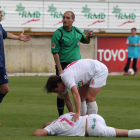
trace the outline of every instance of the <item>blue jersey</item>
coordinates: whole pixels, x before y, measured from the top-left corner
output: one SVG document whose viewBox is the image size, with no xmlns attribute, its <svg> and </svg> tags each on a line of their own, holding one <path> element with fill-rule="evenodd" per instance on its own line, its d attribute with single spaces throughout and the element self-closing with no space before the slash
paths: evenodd
<svg viewBox="0 0 140 140">
<path fill-rule="evenodd" d="M 128 58 L 139 58 L 139 49 L 140 47 L 138 46 L 129 46 L 128 49 Z M 139 39 L 140 41 L 140 37 L 138 36 L 129 36 L 127 42 L 127 44 L 140 44 Z"/>
<path fill-rule="evenodd" d="M 3 28 L 1 24 L 0 25 L 0 67 L 5 67 L 5 59 L 4 48 L 4 44 L 3 39 L 7 38 L 7 33 Z"/>
</svg>

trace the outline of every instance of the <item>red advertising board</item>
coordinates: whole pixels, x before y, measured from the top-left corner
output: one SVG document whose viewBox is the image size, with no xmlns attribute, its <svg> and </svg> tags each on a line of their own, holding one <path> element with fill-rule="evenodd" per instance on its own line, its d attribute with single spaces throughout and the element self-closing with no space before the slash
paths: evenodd
<svg viewBox="0 0 140 140">
<path fill-rule="evenodd" d="M 109 72 L 123 72 L 124 70 L 125 64 L 126 66 L 127 58 L 128 46 L 126 44 L 127 37 L 97 37 L 97 60 L 98 60 L 104 63 L 108 68 Z M 140 70 L 140 58 L 139 58 L 137 64 L 137 68 L 139 72 Z M 132 60 L 130 66 L 131 68 L 132 66 Z"/>
</svg>

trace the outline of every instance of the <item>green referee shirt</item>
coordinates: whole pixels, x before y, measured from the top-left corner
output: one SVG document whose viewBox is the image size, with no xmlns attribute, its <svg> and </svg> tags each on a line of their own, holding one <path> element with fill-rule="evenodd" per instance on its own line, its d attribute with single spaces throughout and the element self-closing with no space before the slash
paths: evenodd
<svg viewBox="0 0 140 140">
<path fill-rule="evenodd" d="M 58 53 L 60 58 L 60 63 L 66 62 L 67 63 L 73 62 L 73 61 L 81 59 L 80 51 L 79 48 L 80 42 L 85 43 L 86 41 L 86 36 L 81 30 L 76 27 L 73 26 L 71 31 L 67 31 L 62 27 L 64 26 L 60 27 L 58 30 L 57 29 L 54 33 L 52 37 L 51 50 L 53 54 L 56 53 Z"/>
</svg>

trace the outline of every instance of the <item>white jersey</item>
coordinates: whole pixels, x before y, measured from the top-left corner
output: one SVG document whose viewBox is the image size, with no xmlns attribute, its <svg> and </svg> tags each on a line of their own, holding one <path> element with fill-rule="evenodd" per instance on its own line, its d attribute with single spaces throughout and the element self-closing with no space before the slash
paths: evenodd
<svg viewBox="0 0 140 140">
<path fill-rule="evenodd" d="M 64 136 L 85 136 L 85 128 L 86 120 L 86 116 L 80 116 L 78 121 L 75 122 L 71 120 L 72 118 L 72 116 L 71 115 L 75 113 L 67 113 L 61 116 L 56 120 L 52 122 L 49 126 L 45 127 L 44 129 L 48 131 L 48 135 Z"/>
<path fill-rule="evenodd" d="M 108 70 L 106 66 L 102 63 L 97 60 L 87 59 L 80 59 L 82 60 L 78 60 L 71 63 L 64 69 L 61 75 L 60 75 L 62 80 L 66 87 L 66 89 L 70 89 L 70 91 L 72 87 L 76 85 L 77 87 L 78 88 L 86 84 L 91 84 L 91 86 L 95 84 L 98 84 L 94 87 L 101 87 L 106 84 L 106 80 L 108 75 Z M 67 91 L 63 92 L 66 93 L 66 92 Z"/>
</svg>

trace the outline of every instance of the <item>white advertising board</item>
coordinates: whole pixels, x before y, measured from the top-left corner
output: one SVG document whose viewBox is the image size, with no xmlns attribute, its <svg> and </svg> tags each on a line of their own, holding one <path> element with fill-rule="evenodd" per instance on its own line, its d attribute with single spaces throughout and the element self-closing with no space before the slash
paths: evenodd
<svg viewBox="0 0 140 140">
<path fill-rule="evenodd" d="M 62 21 L 63 15 L 65 11 L 72 11 L 74 12 L 76 17 L 73 25 L 76 26 L 81 29 L 87 28 L 98 29 L 106 29 L 110 30 L 113 29 L 117 30 L 130 29 L 133 27 L 140 29 L 140 3 L 135 4 L 131 3 L 125 3 L 97 2 L 90 3 L 80 2 L 58 2 L 36 1 L 1 1 L 0 4 L 3 15 L 2 21 L 1 23 L 4 27 L 13 28 L 13 30 L 16 28 L 28 28 L 35 29 L 39 32 L 40 31 L 48 32 L 46 31 L 53 31 L 62 26 Z"/>
<path fill-rule="evenodd" d="M 110 30 L 112 28 L 130 29 L 132 27 L 137 27 L 135 28 L 140 29 L 140 25 L 139 27 L 140 21 L 140 4 L 136 4 L 128 3 L 130 4 L 122 3 L 109 3 L 109 26 Z"/>
<path fill-rule="evenodd" d="M 38 27 L 42 27 L 43 21 L 43 2 L 29 1 L 1 1 L 0 4 L 3 15 L 2 22 L 1 22 L 4 27 L 27 27 L 31 28 Z"/>
<path fill-rule="evenodd" d="M 70 11 L 74 12 L 76 17 L 73 25 L 78 27 L 81 28 L 107 28 L 108 16 L 107 18 L 108 8 L 108 4 L 106 3 L 78 3 L 70 2 L 65 3 L 55 2 L 56 3 L 49 2 L 45 2 L 44 7 L 44 27 L 57 27 L 62 26 L 62 22 L 63 14 L 65 11 Z"/>
</svg>

